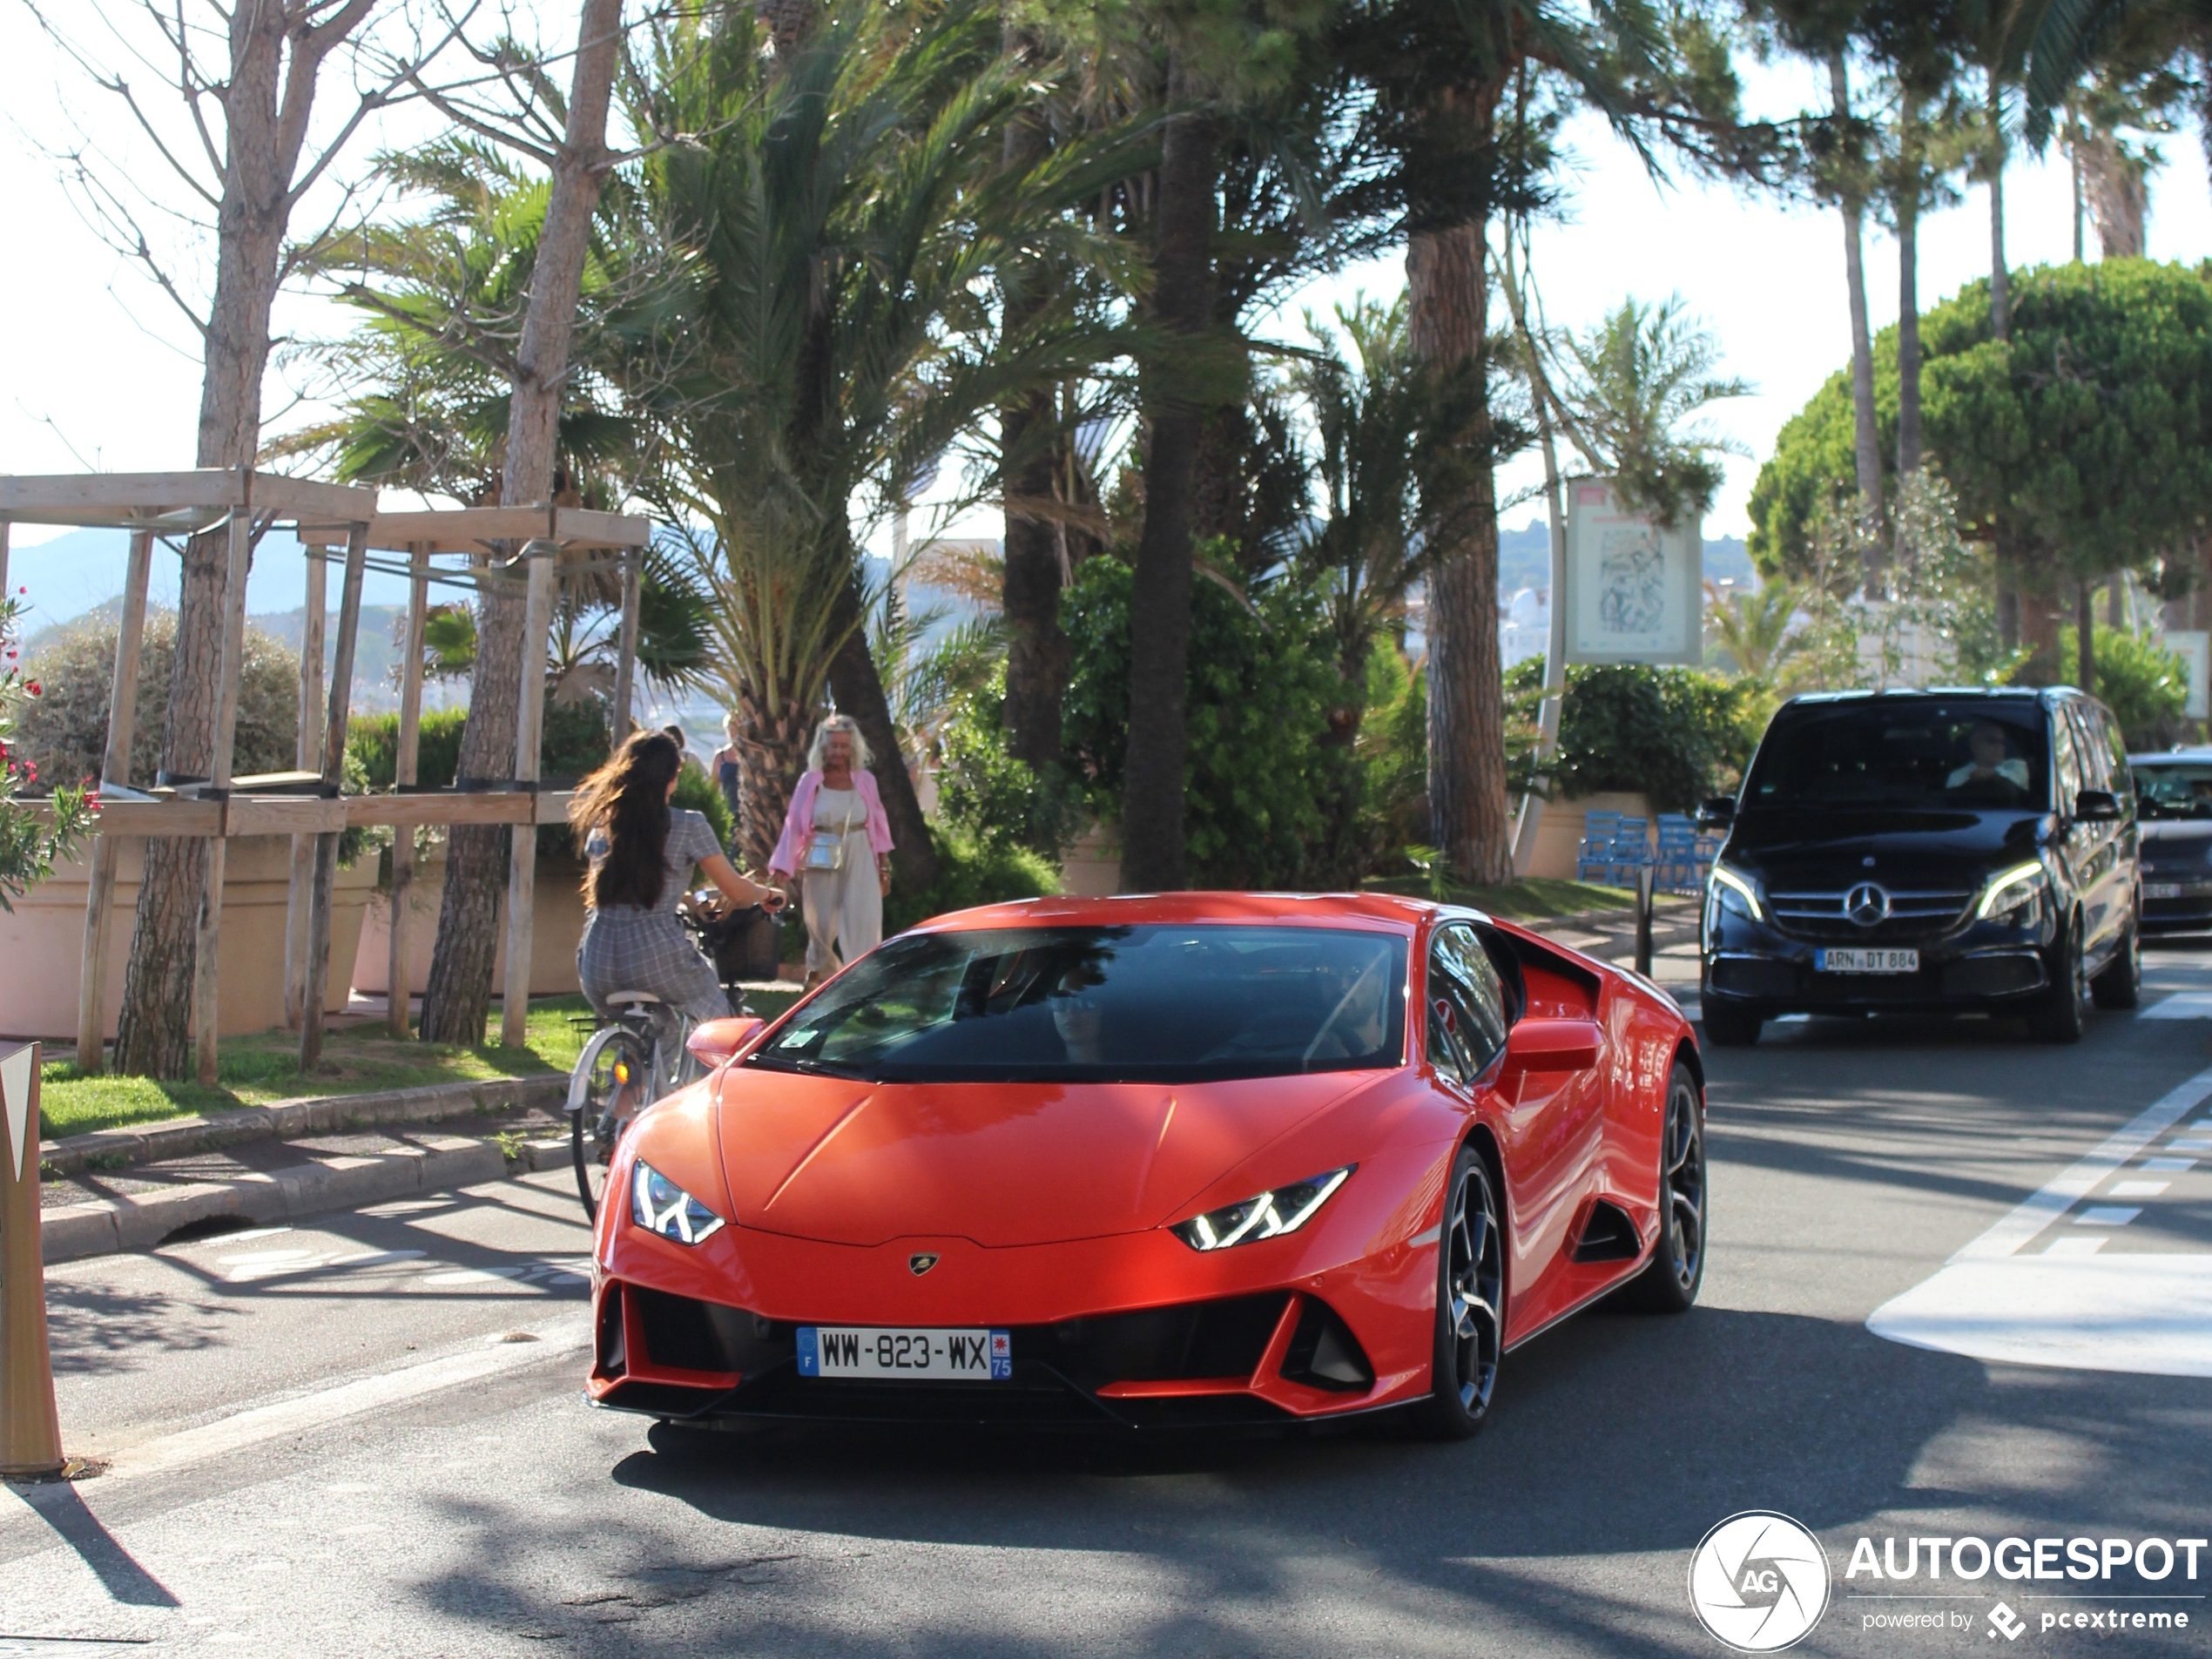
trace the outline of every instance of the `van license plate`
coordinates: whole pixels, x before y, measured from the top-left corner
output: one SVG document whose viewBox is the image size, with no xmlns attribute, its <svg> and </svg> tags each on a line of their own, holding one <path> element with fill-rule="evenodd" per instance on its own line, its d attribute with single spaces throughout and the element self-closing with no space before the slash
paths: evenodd
<svg viewBox="0 0 2212 1659">
<path fill-rule="evenodd" d="M 1918 949 L 1831 948 L 1816 952 L 1816 968 L 1821 972 L 1857 974 L 1904 974 L 1919 972 L 1919 960 Z"/>
<path fill-rule="evenodd" d="M 2141 888 L 2143 897 L 2147 899 L 2168 900 L 2182 898 L 2184 893 L 2183 884 L 2175 883 L 2144 882 Z"/>
</svg>

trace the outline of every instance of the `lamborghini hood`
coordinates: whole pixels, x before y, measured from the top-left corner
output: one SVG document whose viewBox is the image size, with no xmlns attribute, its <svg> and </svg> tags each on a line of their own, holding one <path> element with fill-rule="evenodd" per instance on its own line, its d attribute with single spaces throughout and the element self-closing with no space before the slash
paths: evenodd
<svg viewBox="0 0 2212 1659">
<path fill-rule="evenodd" d="M 1200 1084 L 871 1083 L 737 1066 L 720 1074 L 717 1124 L 735 1218 L 740 1225 L 821 1241 L 869 1246 L 907 1237 L 963 1237 L 988 1248 L 1035 1244 L 1139 1231 L 1182 1218 L 1179 1208 L 1269 1141 L 1378 1076 L 1373 1073 L 1337 1073 Z"/>
</svg>

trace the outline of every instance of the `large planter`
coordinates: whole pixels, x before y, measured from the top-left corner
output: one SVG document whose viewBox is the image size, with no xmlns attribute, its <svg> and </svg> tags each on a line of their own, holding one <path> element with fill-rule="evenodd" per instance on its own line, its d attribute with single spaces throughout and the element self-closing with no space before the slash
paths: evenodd
<svg viewBox="0 0 2212 1659">
<path fill-rule="evenodd" d="M 57 863 L 52 876 L 15 901 L 13 913 L 0 912 L 0 1035 L 75 1042 L 89 875 L 89 858 Z M 287 918 L 291 850 L 288 836 L 233 837 L 227 845 L 219 952 L 219 1036 L 260 1033 L 283 1024 Z M 145 862 L 143 838 L 120 838 L 105 978 L 105 1034 L 116 1035 Z M 331 924 L 331 970 L 327 981 L 326 1011 L 341 1012 L 347 1002 L 347 966 L 354 961 L 377 867 L 367 859 L 335 873 Z"/>
<path fill-rule="evenodd" d="M 1542 805 L 1534 846 L 1527 867 L 1519 873 L 1533 877 L 1569 880 L 1575 878 L 1578 855 L 1588 812 L 1608 811 L 1652 819 L 1647 796 L 1638 792 L 1604 792 L 1587 797 L 1548 801 Z"/>
<path fill-rule="evenodd" d="M 575 955 L 586 914 L 581 894 L 582 867 L 574 859 L 540 857 L 536 869 L 529 994 L 536 995 L 573 995 L 580 990 Z M 420 996 L 428 979 L 442 907 L 447 862 L 442 851 L 418 861 L 410 890 L 408 937 L 409 993 Z M 389 991 L 390 894 L 379 888 L 371 894 L 352 963 L 352 987 L 365 995 L 387 995 Z M 506 930 L 503 887 L 496 922 L 499 941 L 493 981 L 495 993 L 505 985 Z"/>
</svg>

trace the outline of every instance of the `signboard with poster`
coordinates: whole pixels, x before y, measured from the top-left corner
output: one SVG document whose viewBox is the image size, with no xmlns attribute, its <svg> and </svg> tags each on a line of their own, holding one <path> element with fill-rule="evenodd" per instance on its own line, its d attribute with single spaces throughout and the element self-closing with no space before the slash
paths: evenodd
<svg viewBox="0 0 2212 1659">
<path fill-rule="evenodd" d="M 1568 663 L 1698 664 L 1703 659 L 1702 523 L 1692 519 L 1669 531 L 1617 507 L 1608 481 L 1583 478 L 1569 482 L 1565 570 L 1565 657 Z"/>
</svg>

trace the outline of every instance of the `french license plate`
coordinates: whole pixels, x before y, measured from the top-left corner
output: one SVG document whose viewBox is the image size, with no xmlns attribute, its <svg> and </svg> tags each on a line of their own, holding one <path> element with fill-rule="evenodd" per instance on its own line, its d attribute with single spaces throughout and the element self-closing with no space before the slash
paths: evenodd
<svg viewBox="0 0 2212 1659">
<path fill-rule="evenodd" d="M 1816 953 L 1816 968 L 1822 972 L 1860 974 L 1904 974 L 1919 971 L 1919 957 L 1917 949 L 1894 948 L 1828 948 Z"/>
<path fill-rule="evenodd" d="M 942 1380 L 1006 1380 L 1011 1378 L 1010 1339 L 1006 1330 L 823 1326 L 800 1326 L 797 1332 L 798 1366 L 801 1376 Z"/>
<path fill-rule="evenodd" d="M 2180 883 L 2147 882 L 2142 884 L 2141 892 L 2146 899 L 2175 899 L 2184 896 L 2184 887 Z"/>
</svg>

